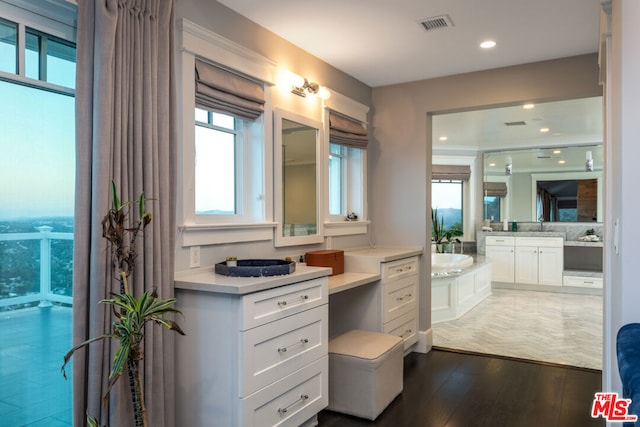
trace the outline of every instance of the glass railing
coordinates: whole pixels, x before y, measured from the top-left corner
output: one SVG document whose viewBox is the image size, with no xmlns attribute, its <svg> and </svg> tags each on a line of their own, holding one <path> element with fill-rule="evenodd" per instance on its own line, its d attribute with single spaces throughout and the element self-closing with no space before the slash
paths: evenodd
<svg viewBox="0 0 640 427">
<path fill-rule="evenodd" d="M 27 233 L 0 233 L 0 311 L 10 310 L 33 306 L 48 307 L 55 303 L 72 305 L 73 233 L 61 232 L 52 232 L 53 228 L 49 226 L 38 226 L 37 232 Z"/>
</svg>

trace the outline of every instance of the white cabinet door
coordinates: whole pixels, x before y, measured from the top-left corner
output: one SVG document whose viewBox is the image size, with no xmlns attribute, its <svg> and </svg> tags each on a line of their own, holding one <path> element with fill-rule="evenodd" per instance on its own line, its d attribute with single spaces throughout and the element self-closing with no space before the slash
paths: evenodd
<svg viewBox="0 0 640 427">
<path fill-rule="evenodd" d="M 563 270 L 564 266 L 563 259 L 563 248 L 540 247 L 538 250 L 538 284 L 545 285 L 562 286 L 563 282 Z"/>
<path fill-rule="evenodd" d="M 525 284 L 538 284 L 538 247 L 516 247 L 515 251 L 515 282 Z"/>
<path fill-rule="evenodd" d="M 486 246 L 486 256 L 492 265 L 492 281 L 512 283 L 514 282 L 514 250 L 513 246 Z"/>
</svg>

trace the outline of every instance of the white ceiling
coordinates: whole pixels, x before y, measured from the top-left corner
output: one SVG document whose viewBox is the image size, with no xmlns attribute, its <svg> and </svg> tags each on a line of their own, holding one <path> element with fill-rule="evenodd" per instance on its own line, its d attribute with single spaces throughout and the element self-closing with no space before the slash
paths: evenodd
<svg viewBox="0 0 640 427">
<path fill-rule="evenodd" d="M 374 87 L 597 52 L 598 46 L 600 0 L 304 0 L 218 0 L 219 2 L 368 85 Z M 470 149 L 492 149 L 541 146 L 587 144 L 602 141 L 602 116 L 600 98 L 539 104 L 532 111 L 523 111 L 520 106 L 434 116 L 433 148 Z M 451 27 L 425 31 L 418 21 L 447 14 L 453 23 Z M 490 50 L 479 49 L 479 42 L 493 38 L 498 45 Z M 507 127 L 503 122 L 524 120 L 527 126 Z M 539 127 L 550 127 L 549 134 L 540 134 Z M 438 138 L 444 134 L 449 138 L 441 143 Z"/>
<path fill-rule="evenodd" d="M 536 104 L 530 109 L 524 109 L 522 105 L 457 113 L 453 113 L 433 116 L 433 149 L 468 150 L 497 150 L 507 148 L 544 147 L 561 147 L 573 145 L 588 145 L 601 144 L 603 139 L 602 101 L 601 97 L 579 99 Z M 540 132 L 544 128 L 549 130 L 546 132 Z M 525 124 L 514 125 L 513 122 Z M 440 139 L 446 136 L 446 140 Z"/>
<path fill-rule="evenodd" d="M 520 64 L 596 52 L 598 45 L 600 0 L 337 0 L 217 0 L 221 3 L 339 69 L 373 87 Z M 447 14 L 453 23 L 452 27 L 425 31 L 419 23 L 423 19 Z M 495 48 L 487 51 L 479 49 L 479 43 L 490 37 L 498 43 Z"/>
</svg>

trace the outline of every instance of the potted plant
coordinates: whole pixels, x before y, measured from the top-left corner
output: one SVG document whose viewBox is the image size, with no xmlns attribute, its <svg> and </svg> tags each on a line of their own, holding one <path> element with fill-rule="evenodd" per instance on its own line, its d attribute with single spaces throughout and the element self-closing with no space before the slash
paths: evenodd
<svg viewBox="0 0 640 427">
<path fill-rule="evenodd" d="M 439 253 L 451 252 L 451 248 L 454 238 L 463 235 L 462 231 L 456 223 L 448 229 L 445 229 L 443 216 L 438 217 L 437 208 L 431 208 L 432 226 L 432 240 L 435 244 L 436 252 Z"/>
<path fill-rule="evenodd" d="M 184 333 L 176 322 L 163 316 L 180 312 L 172 307 L 176 300 L 175 298 L 158 298 L 155 287 L 136 297 L 130 292 L 128 281 L 133 272 L 137 255 L 135 248 L 136 238 L 152 220 L 152 214 L 146 211 L 145 203 L 146 199 L 143 192 L 135 202 L 122 203 L 117 195 L 116 184 L 112 181 L 112 205 L 102 221 L 103 236 L 109 243 L 114 267 L 120 286 L 120 293 L 112 293 L 112 298 L 100 300 L 100 304 L 110 304 L 114 318 L 111 332 L 85 341 L 72 348 L 64 357 L 62 372 L 66 379 L 65 367 L 74 353 L 78 350 L 94 342 L 109 339 L 117 339 L 120 345 L 115 354 L 110 372 L 107 392 L 103 398 L 103 402 L 106 407 L 111 389 L 126 368 L 134 412 L 135 426 L 147 427 L 143 385 L 138 363 L 144 358 L 143 345 L 146 323 L 152 322 L 183 335 Z M 129 227 L 128 213 L 132 205 L 138 203 L 138 219 Z M 98 421 L 87 414 L 88 426 L 99 426 Z"/>
</svg>

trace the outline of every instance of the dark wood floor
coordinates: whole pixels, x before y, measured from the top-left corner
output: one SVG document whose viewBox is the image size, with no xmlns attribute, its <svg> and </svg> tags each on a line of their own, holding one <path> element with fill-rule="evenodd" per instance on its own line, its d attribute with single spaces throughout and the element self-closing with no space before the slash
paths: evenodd
<svg viewBox="0 0 640 427">
<path fill-rule="evenodd" d="M 370 425 L 396 427 L 414 427 L 418 426 L 449 427 L 509 426 L 520 427 L 572 427 L 605 426 L 603 419 L 591 419 L 590 412 L 595 393 L 601 390 L 601 371 L 568 367 L 438 349 L 434 349 L 427 354 L 411 353 L 405 357 L 404 374 L 404 390 L 374 422 L 324 410 L 319 415 L 319 425 L 325 427 L 341 427 Z"/>
</svg>

